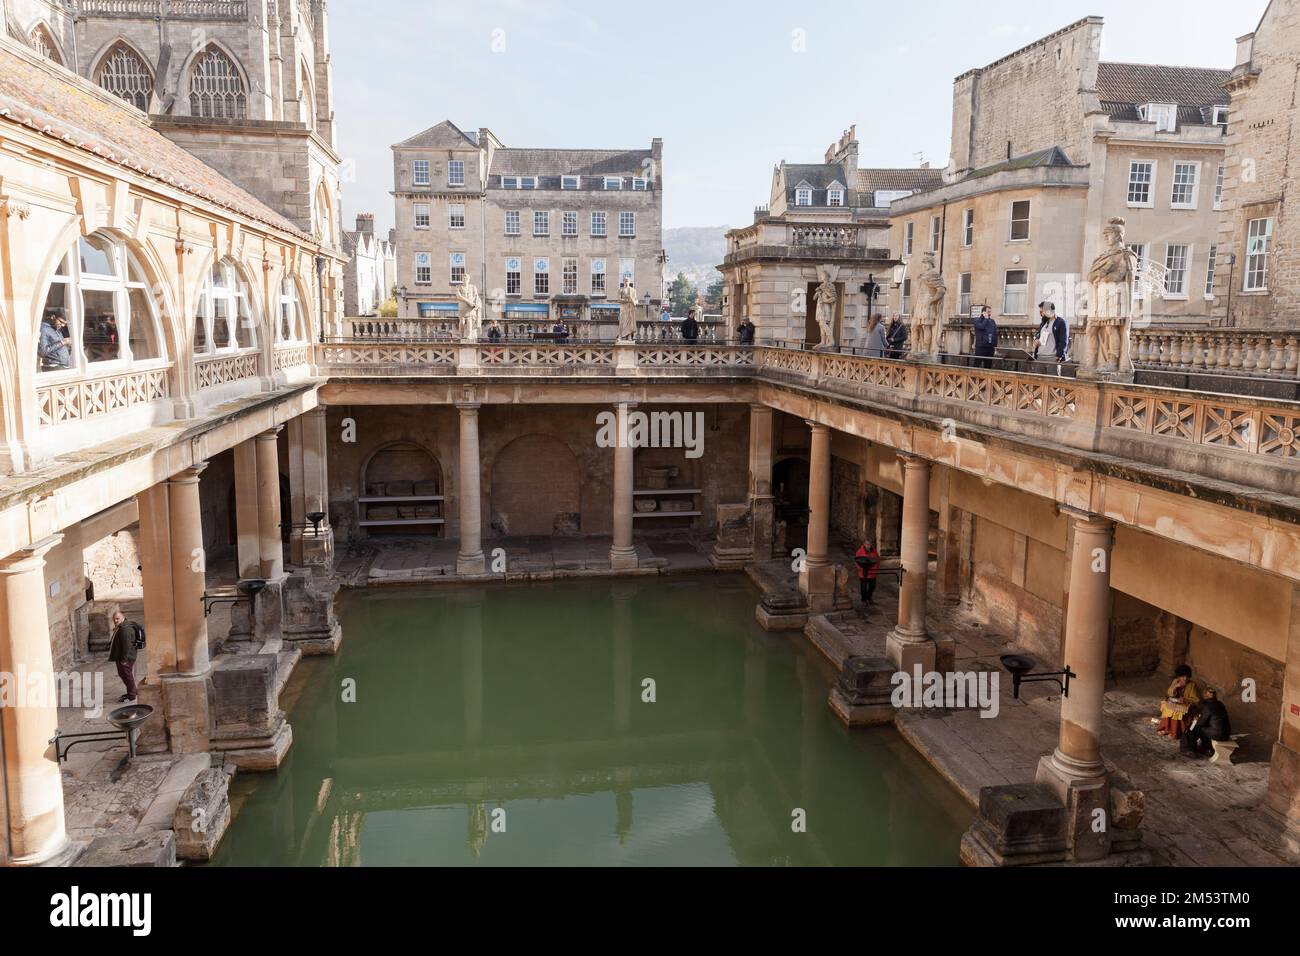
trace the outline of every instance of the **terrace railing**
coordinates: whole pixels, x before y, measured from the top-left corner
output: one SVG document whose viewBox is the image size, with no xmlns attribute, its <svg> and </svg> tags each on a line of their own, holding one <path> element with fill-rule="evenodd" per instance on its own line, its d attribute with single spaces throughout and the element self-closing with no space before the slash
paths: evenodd
<svg viewBox="0 0 1300 956">
<path fill-rule="evenodd" d="M 70 12 L 83 17 L 132 18 L 154 19 L 159 18 L 230 21 L 235 22 L 248 20 L 248 9 L 247 0 L 63 0 L 63 6 Z"/>
</svg>

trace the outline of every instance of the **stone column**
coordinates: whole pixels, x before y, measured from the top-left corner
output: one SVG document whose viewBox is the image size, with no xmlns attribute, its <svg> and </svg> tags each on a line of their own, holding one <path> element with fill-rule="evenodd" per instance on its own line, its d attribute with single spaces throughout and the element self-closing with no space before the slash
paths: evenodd
<svg viewBox="0 0 1300 956">
<path fill-rule="evenodd" d="M 289 456 L 292 511 L 291 554 L 294 563 L 301 566 L 329 567 L 333 553 L 333 534 L 328 517 L 328 496 L 326 408 L 319 406 L 288 422 Z M 325 515 L 317 529 L 310 522 L 307 516 L 314 513 Z"/>
<path fill-rule="evenodd" d="M 829 519 L 831 488 L 830 448 L 831 436 L 829 427 L 810 421 L 811 435 L 809 493 L 809 513 L 807 536 L 807 553 L 803 569 L 799 576 L 799 586 L 814 611 L 830 610 L 834 602 L 834 569 L 829 560 Z"/>
<path fill-rule="evenodd" d="M 4 766 L 6 820 L 11 864 L 36 865 L 55 858 L 67 845 L 60 769 L 50 739 L 58 729 L 57 701 L 46 698 L 36 706 L 0 706 L 0 735 Z M 62 533 L 0 559 L 0 671 L 12 675 L 25 674 L 23 692 L 38 680 L 51 689 L 55 686 L 43 571 L 46 553 L 63 539 Z"/>
<path fill-rule="evenodd" d="M 208 635 L 202 600 L 206 582 L 206 558 L 203 540 L 200 495 L 200 475 L 208 464 L 204 462 L 187 469 L 167 480 L 171 552 L 171 589 L 174 608 L 174 673 L 187 677 L 203 675 L 209 668 Z"/>
<path fill-rule="evenodd" d="M 612 570 L 628 570 L 637 568 L 638 560 L 633 541 L 633 531 L 634 449 L 628 440 L 627 427 L 627 414 L 636 407 L 634 403 L 621 403 L 618 407 L 618 432 L 614 450 L 613 491 L 613 540 L 610 552 L 610 562 Z"/>
<path fill-rule="evenodd" d="M 259 547 L 261 577 L 272 582 L 283 577 L 284 567 L 281 527 L 280 484 L 279 480 L 278 437 L 284 426 L 277 426 L 256 436 L 256 457 L 258 504 Z"/>
<path fill-rule="evenodd" d="M 773 410 L 765 405 L 755 403 L 750 405 L 749 464 L 749 504 L 751 514 L 754 560 L 767 560 L 772 557 L 774 524 L 774 497 L 772 488 L 773 424 Z"/>
<path fill-rule="evenodd" d="M 915 665 L 921 664 L 923 671 L 933 671 L 936 659 L 936 648 L 926 629 L 926 606 L 927 598 L 930 462 L 914 455 L 900 454 L 904 475 L 903 513 L 900 554 L 903 574 L 900 586 L 897 624 L 887 640 L 887 657 L 898 669 L 911 674 Z"/>
<path fill-rule="evenodd" d="M 486 568 L 481 539 L 481 520 L 480 461 L 478 423 L 479 403 L 457 403 L 459 414 L 459 494 L 460 544 L 457 559 L 457 575 L 476 575 L 485 573 Z"/>
<path fill-rule="evenodd" d="M 234 447 L 235 497 L 237 561 L 237 573 L 240 580 L 261 577 L 261 560 L 256 440 L 248 440 Z"/>
<path fill-rule="evenodd" d="M 1041 758 L 1036 781 L 1046 786 L 1065 804 L 1071 824 L 1067 837 L 1077 860 L 1097 859 L 1108 852 L 1109 842 L 1105 833 L 1092 832 L 1092 810 L 1100 808 L 1109 813 L 1107 774 L 1101 753 L 1104 690 L 1107 666 L 1111 604 L 1110 573 L 1114 524 L 1110 520 L 1088 513 L 1072 513 L 1073 539 L 1070 560 L 1070 582 L 1062 660 L 1077 676 L 1071 679 L 1068 697 L 1062 697 L 1058 745 L 1053 754 Z"/>
</svg>

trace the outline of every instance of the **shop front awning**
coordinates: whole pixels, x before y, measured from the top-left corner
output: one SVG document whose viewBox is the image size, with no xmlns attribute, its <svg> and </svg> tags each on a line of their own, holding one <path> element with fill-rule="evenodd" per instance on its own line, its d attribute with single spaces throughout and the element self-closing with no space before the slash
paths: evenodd
<svg viewBox="0 0 1300 956">
<path fill-rule="evenodd" d="M 541 314 L 547 314 L 549 311 L 549 306 L 544 303 L 508 303 L 504 304 L 504 312 L 508 314 L 510 313 L 534 315 Z"/>
</svg>

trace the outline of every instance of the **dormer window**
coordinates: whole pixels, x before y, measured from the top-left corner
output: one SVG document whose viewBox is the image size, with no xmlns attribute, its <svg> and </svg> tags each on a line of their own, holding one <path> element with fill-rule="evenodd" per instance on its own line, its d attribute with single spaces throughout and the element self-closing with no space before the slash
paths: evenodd
<svg viewBox="0 0 1300 956">
<path fill-rule="evenodd" d="M 1215 106 L 1213 110 L 1213 125 L 1226 129 L 1228 122 L 1228 106 Z"/>
<path fill-rule="evenodd" d="M 1140 107 L 1139 114 L 1144 121 L 1154 123 L 1157 132 L 1162 131 L 1176 131 L 1177 108 L 1174 104 L 1160 103 L 1147 103 Z"/>
<path fill-rule="evenodd" d="M 623 186 L 623 181 L 621 177 L 613 177 L 605 176 L 603 182 L 604 190 L 622 190 Z"/>
<path fill-rule="evenodd" d="M 844 205 L 844 192 L 843 188 L 837 185 L 833 185 L 828 189 L 827 196 L 827 205 L 836 207 Z"/>
<path fill-rule="evenodd" d="M 632 180 L 632 187 L 633 191 L 645 191 L 647 187 L 647 179 L 642 177 L 634 177 Z"/>
<path fill-rule="evenodd" d="M 565 175 L 561 179 L 561 186 L 562 190 L 576 190 L 580 188 L 580 176 Z"/>
<path fill-rule="evenodd" d="M 798 187 L 795 192 L 795 206 L 812 206 L 812 190 L 807 187 Z"/>
</svg>

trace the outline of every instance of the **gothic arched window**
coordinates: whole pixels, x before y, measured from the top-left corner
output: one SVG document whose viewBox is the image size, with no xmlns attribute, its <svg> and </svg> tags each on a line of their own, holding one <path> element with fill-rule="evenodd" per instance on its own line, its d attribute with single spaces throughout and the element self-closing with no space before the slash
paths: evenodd
<svg viewBox="0 0 1300 956">
<path fill-rule="evenodd" d="M 62 65 L 62 60 L 52 36 L 45 24 L 37 24 L 32 30 L 29 36 L 30 45 L 38 53 L 57 64 Z"/>
<path fill-rule="evenodd" d="M 101 87 L 141 110 L 147 112 L 153 90 L 154 80 L 152 71 L 139 55 L 125 43 L 118 43 L 102 61 L 96 79 Z"/>
<path fill-rule="evenodd" d="M 244 82 L 234 62 L 216 47 L 209 47 L 197 59 L 191 75 L 190 88 L 190 114 L 198 117 L 241 119 L 246 118 L 247 100 Z"/>
</svg>

